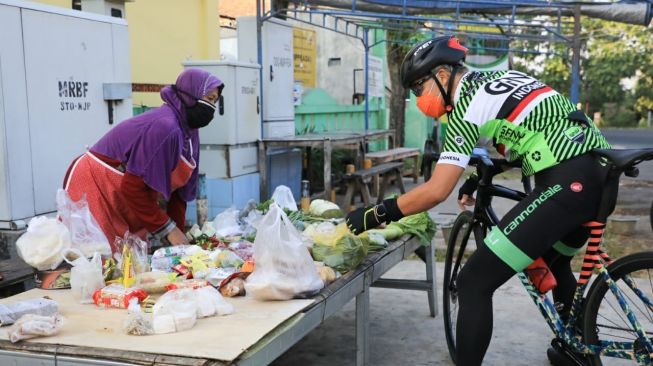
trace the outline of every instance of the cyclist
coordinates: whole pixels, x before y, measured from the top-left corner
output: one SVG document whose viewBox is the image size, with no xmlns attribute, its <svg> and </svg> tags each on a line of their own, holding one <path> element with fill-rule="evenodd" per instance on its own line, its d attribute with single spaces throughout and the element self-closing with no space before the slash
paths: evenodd
<svg viewBox="0 0 653 366">
<path fill-rule="evenodd" d="M 515 206 L 485 238 L 485 246 L 479 247 L 466 263 L 458 276 L 459 304 L 456 340 L 456 359 L 459 365 L 480 365 L 490 341 L 493 323 L 492 312 L 492 295 L 497 288 L 536 259 L 542 257 L 559 282 L 553 293 L 563 315 L 568 315 L 576 283 L 570 267 L 571 256 L 586 242 L 589 232 L 581 225 L 593 219 L 597 211 L 607 171 L 605 164 L 587 152 L 593 149 L 611 147 L 592 121 L 566 98 L 545 84 L 523 73 L 515 71 L 468 71 L 463 65 L 467 50 L 454 36 L 443 36 L 419 43 L 406 55 L 401 67 L 402 84 L 417 96 L 417 106 L 425 115 L 438 118 L 447 113 L 449 120 L 443 150 L 430 180 L 395 199 L 386 199 L 381 204 L 355 210 L 346 217 L 351 232 L 357 233 L 431 208 L 444 201 L 450 194 L 466 168 L 475 145 L 491 143 L 509 160 L 521 160 L 523 173 L 534 176 L 535 186 L 533 192 Z M 474 180 L 472 176 L 461 188 L 458 199 L 461 207 L 473 205 Z"/>
</svg>

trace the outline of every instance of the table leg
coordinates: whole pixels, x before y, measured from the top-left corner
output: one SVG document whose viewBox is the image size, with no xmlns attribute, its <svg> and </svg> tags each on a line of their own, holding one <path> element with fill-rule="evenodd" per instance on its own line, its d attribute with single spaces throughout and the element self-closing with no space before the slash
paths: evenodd
<svg viewBox="0 0 653 366">
<path fill-rule="evenodd" d="M 324 175 L 324 184 L 325 196 L 328 200 L 331 196 L 331 159 L 332 147 L 330 139 L 325 139 L 323 143 L 324 159 L 324 165 L 323 169 Z"/>
<path fill-rule="evenodd" d="M 371 282 L 371 271 L 368 271 L 365 275 L 365 283 L 363 291 L 356 296 L 356 343 L 357 347 L 356 362 L 356 366 L 367 366 L 369 363 L 369 313 L 370 301 L 369 294 Z"/>
<path fill-rule="evenodd" d="M 413 176 L 414 183 L 418 183 L 419 171 L 418 161 L 419 159 L 419 155 L 417 155 L 414 157 Z"/>
<path fill-rule="evenodd" d="M 268 192 L 267 169 L 267 158 L 265 142 L 260 140 L 258 142 L 258 166 L 260 177 L 260 202 L 267 200 Z"/>
<path fill-rule="evenodd" d="M 428 298 L 429 308 L 431 317 L 437 316 L 438 312 L 437 294 L 437 290 L 435 264 L 435 252 L 434 245 L 432 242 L 426 249 L 426 275 L 428 286 L 427 294 Z"/>
</svg>

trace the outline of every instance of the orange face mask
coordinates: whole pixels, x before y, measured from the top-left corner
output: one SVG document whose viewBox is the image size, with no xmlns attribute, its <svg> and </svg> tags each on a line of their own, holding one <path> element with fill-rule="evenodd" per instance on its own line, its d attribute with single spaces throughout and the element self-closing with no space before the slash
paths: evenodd
<svg viewBox="0 0 653 366">
<path fill-rule="evenodd" d="M 423 92 L 418 98 L 417 96 L 416 104 L 419 110 L 424 114 L 430 117 L 438 118 L 445 114 L 446 111 L 441 93 L 436 93 L 434 90 L 435 82 L 433 82 L 429 91 L 427 92 Z"/>
</svg>

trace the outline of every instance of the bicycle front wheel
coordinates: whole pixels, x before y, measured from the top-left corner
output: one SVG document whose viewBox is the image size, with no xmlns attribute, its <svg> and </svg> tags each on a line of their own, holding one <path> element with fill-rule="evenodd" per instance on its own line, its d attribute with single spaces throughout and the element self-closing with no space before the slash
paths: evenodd
<svg viewBox="0 0 653 366">
<path fill-rule="evenodd" d="M 623 358 L 624 355 L 643 354 L 649 353 L 622 309 L 619 301 L 607 284 L 601 277 L 597 277 L 589 290 L 583 316 L 584 342 L 589 345 L 609 344 L 606 342 L 620 342 L 624 349 L 623 351 L 613 350 L 604 355 L 597 355 L 589 359 L 591 365 L 613 365 L 616 361 L 614 357 Z M 653 334 L 653 252 L 642 252 L 626 256 L 615 261 L 607 268 L 610 276 L 618 287 L 624 299 L 650 340 Z"/>
<path fill-rule="evenodd" d="M 447 249 L 445 261 L 445 269 L 443 287 L 443 302 L 444 322 L 446 339 L 450 355 L 453 361 L 456 362 L 456 347 L 455 343 L 456 335 L 456 325 L 458 313 L 458 290 L 456 282 L 459 273 L 471 252 L 467 250 L 471 232 L 477 232 L 474 237 L 479 238 L 483 236 L 482 231 L 479 226 L 474 224 L 474 220 L 472 212 L 468 211 L 463 211 L 455 220 L 451 230 L 447 244 Z"/>
</svg>

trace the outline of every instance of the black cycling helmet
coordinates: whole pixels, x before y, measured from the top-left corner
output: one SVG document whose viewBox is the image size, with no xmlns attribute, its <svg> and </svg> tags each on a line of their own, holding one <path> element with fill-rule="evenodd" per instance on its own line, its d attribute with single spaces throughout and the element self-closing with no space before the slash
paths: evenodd
<svg viewBox="0 0 653 366">
<path fill-rule="evenodd" d="M 402 63 L 400 73 L 402 84 L 406 89 L 410 87 L 419 80 L 425 80 L 428 76 L 432 76 L 432 70 L 438 66 L 443 65 L 449 65 L 453 67 L 449 80 L 447 92 L 436 77 L 433 78 L 440 91 L 444 99 L 446 111 L 450 113 L 453 108 L 451 97 L 454 79 L 458 68 L 462 67 L 467 53 L 467 48 L 461 45 L 456 37 L 451 35 L 447 35 L 431 39 L 420 43 L 412 48 L 405 57 Z"/>
<path fill-rule="evenodd" d="M 400 74 L 403 86 L 407 88 L 416 81 L 430 74 L 433 69 L 440 65 L 463 66 L 463 62 L 467 53 L 467 48 L 461 45 L 456 37 L 449 35 L 435 38 L 422 42 L 413 47 L 407 54 L 402 62 Z"/>
</svg>

